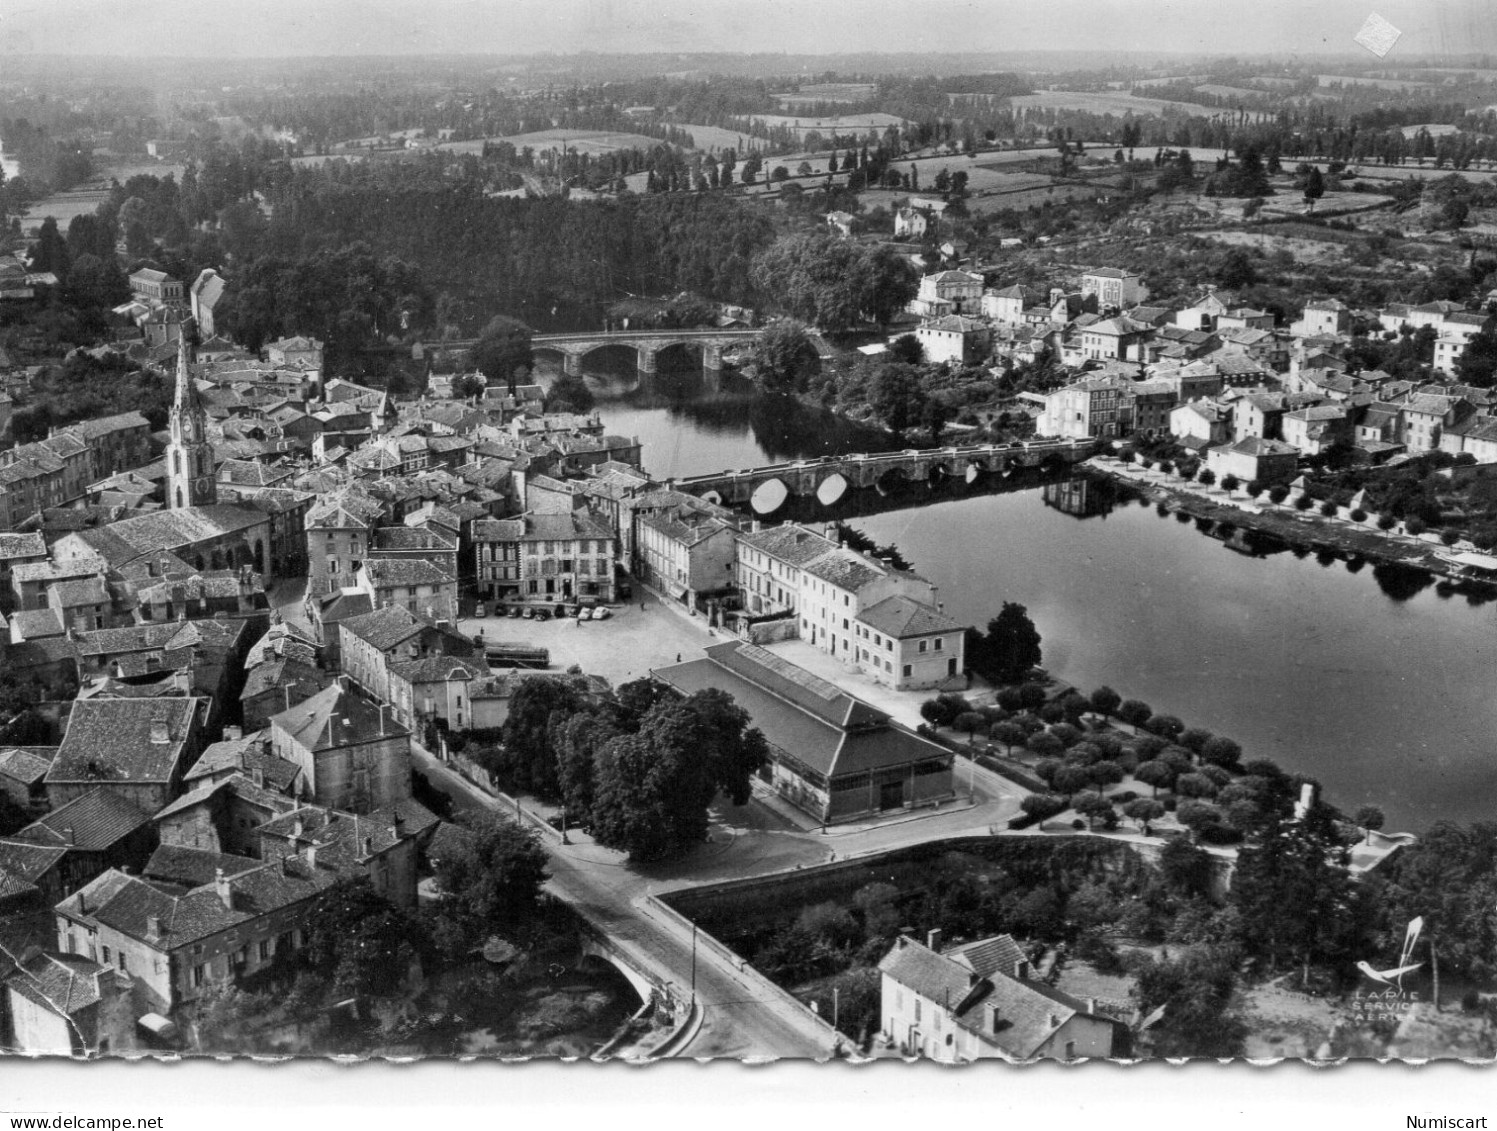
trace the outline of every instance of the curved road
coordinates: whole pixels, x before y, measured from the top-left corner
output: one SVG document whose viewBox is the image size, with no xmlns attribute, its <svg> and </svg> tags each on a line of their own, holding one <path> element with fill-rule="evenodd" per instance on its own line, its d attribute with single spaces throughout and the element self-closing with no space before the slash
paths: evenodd
<svg viewBox="0 0 1497 1131">
<path fill-rule="evenodd" d="M 649 906 L 649 880 L 600 850 L 580 851 L 541 838 L 550 858 L 548 889 L 609 936 L 634 962 L 687 995 L 692 984 L 693 948 L 690 931 Z M 833 1055 L 833 1038 L 827 1027 L 768 990 L 755 972 L 740 972 L 707 945 L 695 946 L 695 994 L 704 1014 L 701 1029 L 679 1056 L 764 1060 L 778 1058 L 827 1058 Z M 452 798 L 461 811 L 485 810 L 507 815 L 509 810 L 413 743 L 414 760 L 433 785 Z M 826 850 L 813 844 L 798 850 L 787 844 L 785 848 L 808 863 L 826 859 Z M 773 852 L 756 861 L 772 871 L 795 862 L 780 863 Z"/>
</svg>

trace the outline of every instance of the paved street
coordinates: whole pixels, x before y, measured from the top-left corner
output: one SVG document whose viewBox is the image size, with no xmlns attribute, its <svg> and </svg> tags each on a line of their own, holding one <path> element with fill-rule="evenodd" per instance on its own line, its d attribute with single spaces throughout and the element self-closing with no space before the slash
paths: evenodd
<svg viewBox="0 0 1497 1131">
<path fill-rule="evenodd" d="M 600 622 L 564 618 L 541 621 L 491 616 L 483 619 L 465 618 L 458 623 L 461 631 L 474 638 L 481 632 L 486 640 L 531 644 L 549 648 L 552 670 L 563 670 L 575 663 L 588 673 L 604 676 L 615 686 L 647 675 L 650 669 L 700 657 L 704 647 L 729 638 L 721 633 L 709 638 L 704 620 L 668 608 L 654 595 L 636 586 L 633 600 L 611 607 L 611 619 Z"/>
<path fill-rule="evenodd" d="M 769 835 L 762 841 L 744 841 L 748 823 L 736 828 L 714 820 L 713 841 L 668 871 L 653 875 L 630 867 L 620 855 L 586 843 L 563 847 L 546 838 L 551 876 L 547 886 L 630 953 L 636 962 L 689 993 L 695 966 L 696 996 L 704 1014 L 700 1031 L 681 1055 L 700 1057 L 769 1058 L 773 1057 L 826 1058 L 833 1051 L 825 1029 L 799 1010 L 766 993 L 754 978 L 740 973 L 708 947 L 698 944 L 694 954 L 690 933 L 645 905 L 651 891 L 679 885 L 678 870 L 716 874 L 747 875 L 794 866 L 787 861 L 799 855 L 804 863 L 821 862 L 827 854 L 813 845 L 792 848 L 794 840 L 774 838 L 773 816 L 744 817 Z M 497 802 L 418 748 L 416 765 L 464 811 L 501 809 Z"/>
</svg>

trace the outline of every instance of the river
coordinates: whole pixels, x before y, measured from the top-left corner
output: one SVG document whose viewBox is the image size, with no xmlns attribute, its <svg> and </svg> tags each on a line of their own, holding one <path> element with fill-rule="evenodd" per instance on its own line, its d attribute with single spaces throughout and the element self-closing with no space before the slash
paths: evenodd
<svg viewBox="0 0 1497 1131">
<path fill-rule="evenodd" d="M 1087 692 L 1101 684 L 1242 743 L 1248 757 L 1264 756 L 1322 781 L 1332 801 L 1348 812 L 1368 802 L 1386 810 L 1389 830 L 1420 831 L 1441 817 L 1467 821 L 1487 818 L 1497 779 L 1497 695 L 1497 606 L 1443 594 L 1433 585 L 1292 551 L 1249 557 L 1110 484 L 1078 480 L 1072 485 L 962 498 L 857 518 L 851 523 L 881 542 L 893 542 L 939 588 L 949 613 L 981 625 L 1008 599 L 1025 604 L 1043 636 L 1045 667 Z M 646 378 L 595 371 L 587 374 L 609 431 L 641 437 L 646 469 L 659 478 L 751 466 L 797 457 L 892 446 L 888 438 L 776 398 L 756 397 L 745 382 L 689 370 Z"/>
</svg>

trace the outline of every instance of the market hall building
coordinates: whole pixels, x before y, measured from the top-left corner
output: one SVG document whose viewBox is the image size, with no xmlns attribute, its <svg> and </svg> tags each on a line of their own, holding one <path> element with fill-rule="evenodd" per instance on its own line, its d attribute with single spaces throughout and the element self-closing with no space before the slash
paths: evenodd
<svg viewBox="0 0 1497 1131">
<path fill-rule="evenodd" d="M 825 825 L 945 801 L 953 798 L 953 754 L 893 720 L 890 716 L 775 654 L 751 643 L 733 641 L 706 648 L 706 657 L 655 670 L 651 676 L 685 695 L 714 687 L 731 695 L 750 715 L 770 746 L 771 764 L 760 775 L 784 798 Z"/>
</svg>

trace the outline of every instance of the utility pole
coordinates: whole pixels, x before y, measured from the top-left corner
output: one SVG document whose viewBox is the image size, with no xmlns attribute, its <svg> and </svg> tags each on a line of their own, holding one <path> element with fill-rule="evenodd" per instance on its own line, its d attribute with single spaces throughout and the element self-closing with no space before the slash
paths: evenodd
<svg viewBox="0 0 1497 1131">
<path fill-rule="evenodd" d="M 698 929 L 697 924 L 693 921 L 692 930 L 691 984 L 691 1002 L 694 1007 L 696 1003 L 696 978 L 697 956 L 697 937 Z"/>
</svg>

